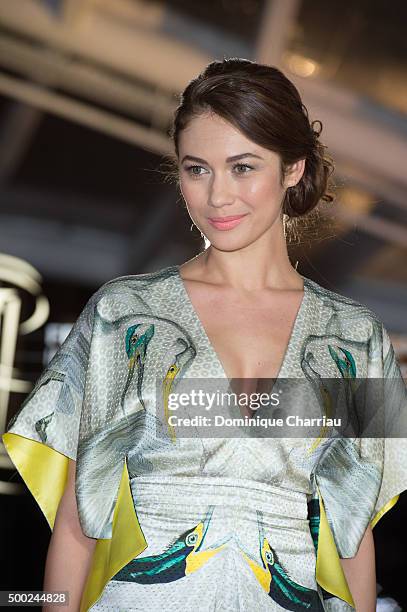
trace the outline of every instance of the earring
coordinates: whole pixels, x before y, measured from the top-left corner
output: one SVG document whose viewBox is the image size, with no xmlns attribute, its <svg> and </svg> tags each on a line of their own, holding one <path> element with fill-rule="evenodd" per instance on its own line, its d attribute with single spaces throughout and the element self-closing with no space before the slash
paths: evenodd
<svg viewBox="0 0 407 612">
<path fill-rule="evenodd" d="M 194 223 L 191 223 L 190 230 L 191 231 L 193 231 Z"/>
</svg>

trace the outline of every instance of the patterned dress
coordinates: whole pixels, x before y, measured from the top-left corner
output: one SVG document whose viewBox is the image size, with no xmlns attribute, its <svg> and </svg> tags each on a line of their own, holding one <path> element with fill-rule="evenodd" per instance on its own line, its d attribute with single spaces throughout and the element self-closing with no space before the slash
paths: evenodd
<svg viewBox="0 0 407 612">
<path fill-rule="evenodd" d="M 65 485 L 69 459 L 76 460 L 76 497 L 82 533 L 98 541 L 82 598 L 81 611 L 103 612 L 162 611 L 193 611 L 355 610 L 339 559 L 355 556 L 369 522 L 373 527 L 407 487 L 407 446 L 405 437 L 334 436 L 328 424 L 315 437 L 248 435 L 245 428 L 223 435 L 202 435 L 202 429 L 180 436 L 170 421 L 169 397 L 184 384 L 199 379 L 230 390 L 230 382 L 191 302 L 177 265 L 153 273 L 121 277 L 105 283 L 89 300 L 67 338 L 40 377 L 3 436 L 5 447 L 52 527 Z M 380 379 L 390 382 L 381 407 L 405 424 L 407 416 L 406 388 L 386 329 L 373 311 L 304 277 L 304 294 L 275 385 L 285 380 L 309 382 L 312 393 L 301 405 L 306 413 L 320 404 L 328 417 L 335 399 L 323 384 L 324 380 L 339 380 L 349 410 L 354 411 L 357 379 Z"/>
</svg>

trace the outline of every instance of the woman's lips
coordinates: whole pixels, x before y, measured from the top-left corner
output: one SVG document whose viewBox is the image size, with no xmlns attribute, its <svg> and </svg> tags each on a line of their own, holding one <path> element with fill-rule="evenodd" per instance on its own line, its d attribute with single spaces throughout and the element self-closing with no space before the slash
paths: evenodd
<svg viewBox="0 0 407 612">
<path fill-rule="evenodd" d="M 237 226 L 247 214 L 230 216 L 218 218 L 207 218 L 210 224 L 217 229 L 222 230 L 228 230 L 233 228 Z"/>
</svg>

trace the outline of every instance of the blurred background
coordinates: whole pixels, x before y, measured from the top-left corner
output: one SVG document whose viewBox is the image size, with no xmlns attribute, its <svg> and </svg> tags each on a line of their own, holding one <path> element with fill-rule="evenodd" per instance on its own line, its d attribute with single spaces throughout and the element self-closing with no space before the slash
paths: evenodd
<svg viewBox="0 0 407 612">
<path fill-rule="evenodd" d="M 193 229 L 178 191 L 163 175 L 163 156 L 172 151 L 168 134 L 179 91 L 212 60 L 236 56 L 278 66 L 298 87 L 311 117 L 323 122 L 322 139 L 336 163 L 336 202 L 322 209 L 320 218 L 290 246 L 290 257 L 301 273 L 326 287 L 364 303 L 376 312 L 389 331 L 403 374 L 407 378 L 407 45 L 406 41 L 407 5 L 403 0 L 327 0 L 145 0 L 0 0 L 0 434 L 92 294 L 103 282 L 122 275 L 143 273 L 186 261 L 205 247 L 198 231 Z M 1 589 L 41 589 L 46 551 L 50 535 L 48 525 L 0 445 L 1 553 Z M 394 508 L 375 527 L 378 579 L 383 591 L 407 608 L 407 590 L 404 582 L 407 505 L 404 493 Z"/>
</svg>

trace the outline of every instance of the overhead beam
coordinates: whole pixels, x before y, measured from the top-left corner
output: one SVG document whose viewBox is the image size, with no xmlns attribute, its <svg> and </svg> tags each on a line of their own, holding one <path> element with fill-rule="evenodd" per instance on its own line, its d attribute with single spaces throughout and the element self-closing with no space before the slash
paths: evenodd
<svg viewBox="0 0 407 612">
<path fill-rule="evenodd" d="M 119 72 L 130 78 L 136 78 L 171 92 L 183 89 L 190 78 L 201 70 L 211 59 L 210 55 L 154 28 L 138 27 L 134 24 L 130 27 L 97 10 L 86 10 L 75 27 L 63 20 L 55 20 L 38 2 L 31 0 L 0 0 L 0 23 L 8 30 L 64 54 L 85 58 L 110 70 Z M 142 14 L 144 2 L 138 2 Z"/>
<path fill-rule="evenodd" d="M 87 62 L 85 58 L 72 57 L 59 53 L 55 50 L 36 45 L 26 40 L 21 40 L 9 34 L 0 31 L 0 66 L 29 78 L 32 81 L 44 86 L 58 87 L 69 94 L 78 95 L 88 100 L 110 107 L 131 117 L 149 119 L 154 115 L 155 124 L 162 125 L 167 125 L 170 116 L 175 107 L 175 100 L 166 93 L 124 77 L 117 73 L 107 71 L 99 65 Z"/>
<path fill-rule="evenodd" d="M 160 154 L 168 153 L 172 150 L 170 140 L 162 133 L 139 125 L 129 120 L 118 117 L 111 113 L 95 108 L 88 104 L 74 100 L 35 84 L 21 81 L 20 79 L 0 73 L 0 92 L 4 95 L 21 101 L 40 109 L 86 126 L 127 142 L 135 144 L 151 152 Z"/>
<path fill-rule="evenodd" d="M 256 61 L 277 66 L 281 65 L 282 56 L 286 48 L 292 29 L 293 24 L 295 20 L 301 4 L 300 0 L 265 0 L 261 23 L 256 43 L 256 49 L 255 53 Z"/>
</svg>

